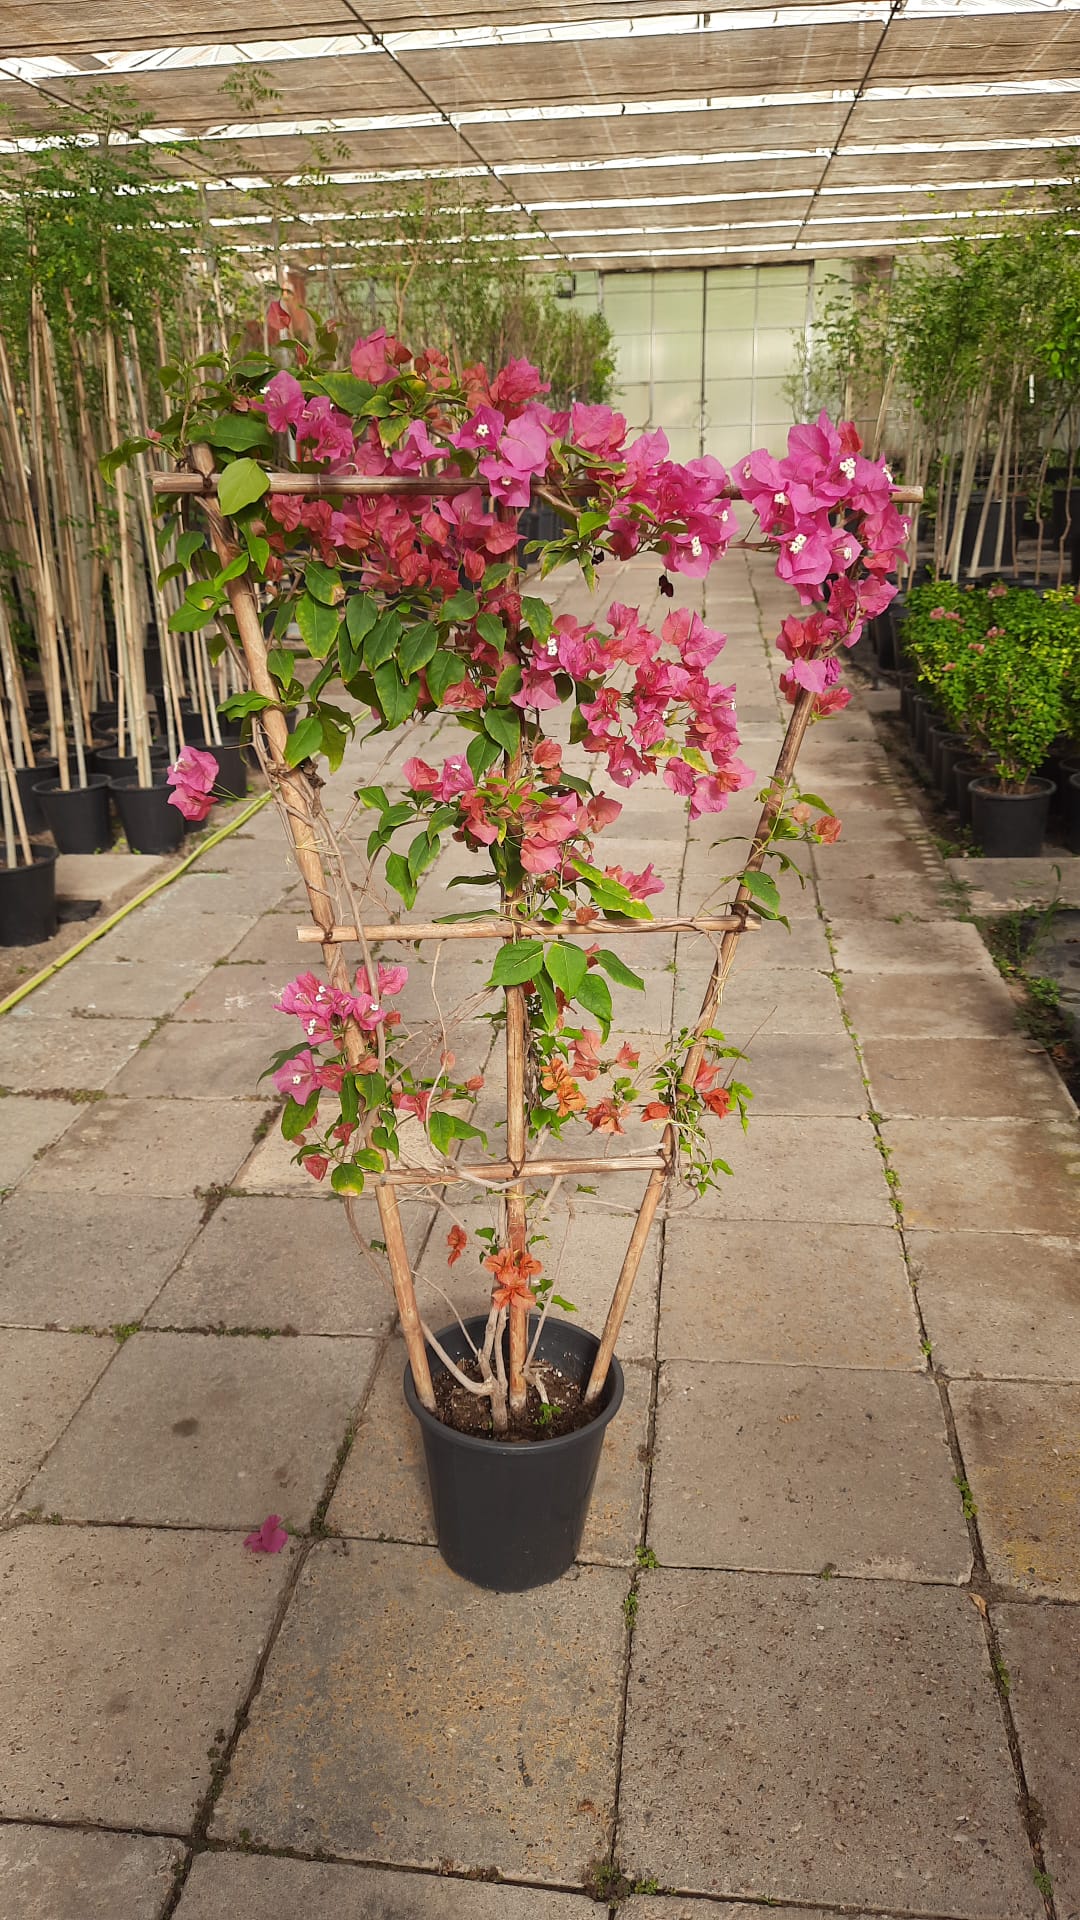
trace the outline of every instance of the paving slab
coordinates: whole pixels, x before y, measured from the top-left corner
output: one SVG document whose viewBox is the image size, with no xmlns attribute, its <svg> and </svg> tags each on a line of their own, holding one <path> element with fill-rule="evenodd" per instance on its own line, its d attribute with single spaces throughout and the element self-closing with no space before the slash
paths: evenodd
<svg viewBox="0 0 1080 1920">
<path fill-rule="evenodd" d="M 1048 905 L 1056 900 L 1075 906 L 1080 904 L 1080 858 L 1061 855 L 1053 859 L 999 859 L 973 858 L 948 861 L 948 868 L 955 879 L 970 888 L 971 911 L 981 914 L 1001 913 L 1018 908 Z"/>
<path fill-rule="evenodd" d="M 771 1902 L 764 1917 L 760 1905 L 748 1905 L 741 1902 L 724 1904 L 719 1910 L 714 1902 L 676 1895 L 635 1896 L 618 1909 L 619 1920 L 808 1920 L 808 1909 L 795 1909 Z M 849 1913 L 842 1916 L 835 1911 L 813 1908 L 811 1920 L 869 1920 L 868 1916 Z"/>
<path fill-rule="evenodd" d="M 598 1907 L 585 1896 L 503 1884 L 498 1886 L 445 1877 L 389 1871 L 353 1865 L 331 1864 L 213 1852 L 200 1855 L 194 1863 L 178 1909 L 178 1920 L 265 1920 L 270 1912 L 287 1920 L 395 1920 L 597 1920 Z"/>
<path fill-rule="evenodd" d="M 943 870 L 938 878 L 899 875 L 880 878 L 843 878 L 830 874 L 819 880 L 819 896 L 826 919 L 830 922 L 874 919 L 901 925 L 922 921 L 937 922 L 948 917 L 954 896 Z"/>
<path fill-rule="evenodd" d="M 1034 1234 L 913 1232 L 907 1235 L 908 1249 L 936 1365 L 952 1376 L 1022 1377 L 1080 1382 L 1080 1239 L 1069 1240 Z"/>
<path fill-rule="evenodd" d="M 0 1332 L 0 1509 L 6 1509 L 47 1452 L 61 1436 L 90 1389 L 115 1354 L 113 1341 L 92 1336 L 17 1329 Z"/>
<path fill-rule="evenodd" d="M 275 1098 L 271 1080 L 259 1078 L 273 1065 L 273 1053 L 260 1032 L 238 1024 L 169 1022 L 150 1038 L 111 1083 L 110 1092 L 126 1096 L 172 1096 L 185 1100 Z"/>
<path fill-rule="evenodd" d="M 936 1385 L 926 1377 L 894 1372 L 727 1365 L 681 1361 L 665 1363 L 660 1374 L 648 1538 L 663 1565 L 819 1573 L 825 1567 L 866 1578 L 962 1581 L 970 1573 L 971 1555 Z"/>
<path fill-rule="evenodd" d="M 195 1239 L 146 1318 L 151 1327 L 268 1328 L 302 1333 L 380 1335 L 388 1331 L 395 1314 L 393 1290 L 382 1255 L 373 1255 L 379 1272 L 358 1251 L 342 1205 L 327 1207 L 317 1198 L 254 1195 L 224 1200 Z M 405 1200 L 400 1207 L 410 1253 L 415 1260 L 434 1211 L 429 1205 Z M 374 1201 L 357 1201 L 358 1222 L 369 1237 L 378 1240 L 381 1230 Z"/>
<path fill-rule="evenodd" d="M 107 853 L 90 855 L 60 854 L 56 861 L 56 896 L 62 900 L 97 900 L 105 910 L 142 887 L 167 869 L 168 862 L 159 856 L 127 853 L 112 850 Z"/>
<path fill-rule="evenodd" d="M 957 1381 L 949 1388 L 965 1470 L 978 1511 L 978 1525 L 991 1578 L 1005 1587 L 1057 1599 L 1080 1600 L 1080 1386 L 1055 1382 Z"/>
<path fill-rule="evenodd" d="M 251 1101 L 193 1101 L 107 1098 L 83 1108 L 80 1117 L 27 1177 L 27 1190 L 107 1195 L 136 1193 L 166 1197 L 185 1197 L 216 1184 L 228 1184 L 246 1160 L 264 1110 Z"/>
<path fill-rule="evenodd" d="M 139 1320 L 198 1227 L 201 1208 L 196 1200 L 53 1193 L 46 1195 L 17 1188 L 4 1203 L 0 1218 L 3 1259 L 0 1265 L 0 1325 L 73 1328 L 106 1328 Z"/>
<path fill-rule="evenodd" d="M 12 1920 L 159 1920 L 175 1884 L 174 1870 L 183 1859 L 183 1850 L 175 1841 L 100 1831 L 80 1831 L 37 1825 L 0 1826 L 0 1909 Z"/>
<path fill-rule="evenodd" d="M 741 942 L 736 965 L 737 970 L 764 967 L 805 968 L 828 972 L 833 964 L 823 921 L 815 917 L 806 916 L 790 922 L 786 927 L 780 922 L 759 921 L 748 934 L 745 943 Z"/>
<path fill-rule="evenodd" d="M 38 1157 L 86 1112 L 84 1105 L 59 1099 L 47 1099 L 9 1094 L 0 1096 L 0 1190 L 13 1187 L 34 1164 Z"/>
<path fill-rule="evenodd" d="M 261 899 L 258 910 L 246 912 L 230 908 L 213 912 L 185 912 L 176 897 L 180 882 L 138 909 L 95 945 L 95 959 L 105 965 L 117 960 L 172 964 L 180 955 L 188 965 L 209 967 L 229 953 L 268 903 Z"/>
<path fill-rule="evenodd" d="M 396 1864 L 461 1871 L 496 1864 L 507 1877 L 580 1884 L 588 1862 L 607 1850 L 614 1808 L 626 1575 L 604 1567 L 580 1567 L 552 1586 L 514 1595 L 487 1593 L 456 1578 L 430 1548 L 338 1542 L 316 1546 L 309 1556 L 215 1813 L 211 1836 L 229 1841 L 246 1829 L 256 1843 Z M 358 1714 L 366 1736 L 357 1740 Z"/>
<path fill-rule="evenodd" d="M 14 1027 L 37 1025 L 42 1017 L 76 1013 L 133 1020 L 160 1018 L 172 1012 L 196 986 L 206 970 L 205 965 L 191 964 L 182 958 L 156 962 L 99 960 L 96 946 L 65 966 L 55 977 L 45 982 L 3 1019 Z"/>
<path fill-rule="evenodd" d="M 198 917 L 242 913 L 254 918 L 278 902 L 297 879 L 296 870 L 285 863 L 283 844 L 281 859 L 270 863 L 259 862 L 254 870 L 229 870 L 216 866 L 213 849 L 198 868 L 182 876 L 170 892 L 170 904 L 183 915 L 185 923 Z"/>
<path fill-rule="evenodd" d="M 254 1527 L 272 1510 L 294 1531 L 309 1526 L 353 1412 L 362 1399 L 379 1350 L 374 1340 L 227 1336 L 142 1331 L 128 1338 L 110 1370 L 23 1496 L 23 1505 L 68 1519 L 178 1526 Z"/>
<path fill-rule="evenodd" d="M 212 965 L 200 983 L 176 1011 L 176 1020 L 239 1023 L 260 1027 L 265 1033 L 277 1036 L 277 1046 L 285 1046 L 296 1031 L 294 1024 L 282 1015 L 275 1004 L 290 975 L 280 964 L 233 963 L 231 958 L 222 964 Z"/>
<path fill-rule="evenodd" d="M 1018 1036 L 1001 1038 L 949 1038 L 863 1039 L 863 1052 L 876 1110 L 887 1116 L 1010 1118 L 1019 1113 L 1029 1120 L 1041 1115 L 1071 1122 L 1077 1113 L 1068 1091 L 1044 1050 Z"/>
<path fill-rule="evenodd" d="M 49 1018 L 41 1016 L 17 1024 L 0 1021 L 0 1084 L 17 1091 L 62 1093 L 71 1090 L 100 1090 L 108 1086 L 153 1031 L 152 1019 L 82 1018 L 68 1013 Z"/>
<path fill-rule="evenodd" d="M 11 1530 L 0 1541 L 0 1591 L 5 1626 L 0 1652 L 0 1697 L 8 1751 L 0 1797 L 0 1811 L 6 1819 L 82 1822 L 176 1834 L 186 1833 L 211 1782 L 217 1738 L 228 1731 L 252 1681 L 290 1567 L 293 1548 L 274 1556 L 245 1553 L 240 1537 L 158 1530 L 25 1525 Z"/>
<path fill-rule="evenodd" d="M 839 1908 L 956 1916 L 963 1920 L 1043 1920 L 980 1618 L 967 1595 L 933 1586 L 659 1570 L 643 1577 L 633 1651 L 620 1799 L 620 1847 L 626 1871 L 689 1892 Z"/>
<path fill-rule="evenodd" d="M 308 917 L 295 908 L 287 911 L 277 910 L 264 913 L 232 950 L 229 957 L 230 965 L 251 964 L 278 971 L 282 984 L 301 972 L 321 965 L 321 948 L 299 943 L 297 931 Z"/>
<path fill-rule="evenodd" d="M 826 1035 L 839 1039 L 845 1036 L 840 1000 L 830 979 L 823 972 L 754 965 L 750 943 L 726 987 L 716 1021 L 731 1043 L 746 1048 L 754 1037 Z M 676 983 L 675 1018 L 679 1024 L 690 1024 L 696 1019 L 711 969 L 711 959 L 698 942 L 696 951 L 684 957 L 680 938 L 679 972 Z"/>
<path fill-rule="evenodd" d="M 763 1116 L 752 1120 L 746 1135 L 730 1117 L 710 1128 L 709 1139 L 733 1171 L 731 1178 L 721 1176 L 722 1184 L 694 1201 L 683 1217 L 698 1219 L 803 1221 L 842 1224 L 892 1225 L 893 1220 L 881 1159 L 869 1121 L 842 1117 Z"/>
<path fill-rule="evenodd" d="M 767 1028 L 745 1044 L 746 1060 L 733 1063 L 738 1076 L 752 1088 L 754 1114 L 819 1115 L 856 1115 L 866 1112 L 870 1104 L 851 1039 L 846 1032 L 805 1036 L 776 1034 Z"/>
<path fill-rule="evenodd" d="M 720 1239 L 714 1222 L 692 1217 L 669 1220 L 664 1247 L 659 1350 L 661 1358 L 858 1368 L 916 1370 L 923 1366 L 918 1326 L 899 1237 L 894 1228 L 728 1221 Z"/>
<path fill-rule="evenodd" d="M 898 1175 L 906 1225 L 915 1228 L 1000 1230 L 1068 1235 L 1080 1232 L 1080 1151 L 1074 1122 L 1016 1118 L 1005 1120 L 889 1119 L 882 1129 Z"/>
<path fill-rule="evenodd" d="M 835 881 L 868 878 L 875 879 L 902 876 L 928 877 L 933 881 L 940 872 L 940 861 L 935 849 L 929 844 L 921 832 L 915 837 L 906 831 L 848 838 L 845 831 L 837 843 L 813 846 L 812 863 L 820 882 L 827 888 Z M 838 804 L 827 794 L 834 807 Z"/>
<path fill-rule="evenodd" d="M 870 974 L 927 972 L 935 975 L 946 968 L 951 979 L 960 971 L 998 978 L 993 963 L 975 925 L 951 919 L 924 921 L 845 917 L 828 915 L 836 953 L 835 965 L 839 971 Z"/>
<path fill-rule="evenodd" d="M 436 1543 L 420 1431 L 404 1402 L 402 1385 L 405 1363 L 404 1343 L 395 1339 L 386 1352 L 360 1420 L 356 1436 L 327 1513 L 328 1525 L 343 1535 L 421 1544 Z M 620 1565 L 632 1564 L 641 1533 L 653 1369 L 640 1362 L 625 1363 L 626 1384 L 622 1412 L 607 1430 L 580 1554 L 581 1561 Z"/>
<path fill-rule="evenodd" d="M 1080 1920 L 1080 1750 L 1075 1733 L 1080 1720 L 1080 1615 L 1075 1608 L 1006 1605 L 993 1607 L 993 1617 L 1010 1683 L 1010 1706 L 1015 1719 L 1028 1787 L 1043 1817 L 1042 1844 L 1059 1920 Z"/>
<path fill-rule="evenodd" d="M 845 1007 L 861 1039 L 917 1036 L 924 1039 L 986 1037 L 1001 1038 L 1015 1035 L 1017 1028 L 1016 1003 L 1002 981 L 982 975 L 945 971 L 935 974 L 924 972 L 850 976 L 844 980 L 843 995 Z"/>
</svg>

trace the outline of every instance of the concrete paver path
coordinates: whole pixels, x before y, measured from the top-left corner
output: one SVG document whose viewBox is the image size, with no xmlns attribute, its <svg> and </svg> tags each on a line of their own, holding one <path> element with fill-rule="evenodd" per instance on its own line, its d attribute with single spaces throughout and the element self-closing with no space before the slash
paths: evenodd
<svg viewBox="0 0 1080 1920">
<path fill-rule="evenodd" d="M 964 1920 L 1078 1920 L 1080 1903 L 1080 1150 L 1075 1110 L 1046 1060 L 1018 1034 L 1011 1001 L 858 701 L 810 735 L 801 770 L 846 828 L 781 884 L 791 929 L 767 926 L 746 940 L 721 1016 L 757 1096 L 748 1138 L 728 1119 L 714 1130 L 735 1177 L 696 1206 L 675 1195 L 649 1246 L 625 1330 L 626 1404 L 609 1437 L 579 1567 L 553 1588 L 515 1597 L 483 1594 L 450 1575 L 436 1553 L 417 1437 L 400 1398 L 403 1355 L 387 1286 L 357 1256 L 337 1202 L 288 1163 L 261 1068 L 291 1036 L 272 999 L 299 965 L 303 896 L 269 808 L 0 1021 L 0 1717 L 0 1915 L 27 1920 L 585 1920 L 618 1901 L 627 1920 L 873 1915 Z M 697 825 L 637 788 L 604 844 L 606 859 L 664 875 L 667 911 L 721 899 L 756 810 L 750 795 Z M 765 571 L 732 563 L 701 605 L 730 638 L 718 670 L 738 684 L 745 759 L 765 777 L 786 719 L 769 645 L 788 603 Z M 601 1319 L 637 1185 L 617 1175 L 597 1198 L 559 1197 L 544 1228 L 585 1323 Z M 651 1038 L 691 1021 L 712 960 L 707 940 L 685 935 L 643 946 L 637 1028 Z M 445 1271 L 445 1221 L 422 1194 L 404 1206 L 428 1316 L 446 1315 L 432 1282 L 475 1311 L 481 1280 Z M 447 952 L 437 978 L 451 1005 L 483 981 L 483 961 Z M 649 604 L 656 569 L 631 563 L 605 582 L 607 597 Z M 247 1553 L 242 1537 L 274 1511 L 292 1536 L 278 1558 Z M 456 850 L 426 881 L 416 911 L 442 912 Z M 374 777 L 373 744 L 350 751 L 339 787 Z M 409 982 L 417 1016 L 431 987 L 425 959 Z M 392 764 L 431 739 L 420 727 Z"/>
</svg>

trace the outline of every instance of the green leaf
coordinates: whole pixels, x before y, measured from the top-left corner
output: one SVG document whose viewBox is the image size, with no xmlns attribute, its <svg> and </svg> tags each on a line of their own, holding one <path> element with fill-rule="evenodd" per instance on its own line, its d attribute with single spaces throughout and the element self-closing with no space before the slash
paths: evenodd
<svg viewBox="0 0 1080 1920">
<path fill-rule="evenodd" d="M 157 585 L 159 589 L 164 587 L 168 582 L 184 574 L 186 570 L 183 564 L 178 561 L 174 561 L 163 567 L 157 574 Z"/>
<path fill-rule="evenodd" d="M 205 438 L 213 446 L 236 452 L 244 452 L 256 447 L 270 447 L 270 435 L 263 416 L 255 413 L 228 413 L 213 421 L 205 431 Z"/>
<path fill-rule="evenodd" d="M 331 772 L 336 772 L 341 765 L 349 736 L 349 731 L 323 709 L 320 714 L 321 726 L 321 746 Z"/>
<path fill-rule="evenodd" d="M 431 622 L 424 622 L 405 632 L 397 656 L 399 669 L 403 677 L 408 680 L 425 667 L 435 654 L 437 643 L 437 629 Z"/>
<path fill-rule="evenodd" d="M 136 455 L 147 450 L 152 442 L 143 437 L 128 439 L 101 457 L 98 464 L 104 479 L 110 486 L 114 485 L 116 475 L 120 467 L 130 462 Z"/>
<path fill-rule="evenodd" d="M 412 423 L 411 417 L 407 414 L 396 414 L 381 419 L 378 425 L 379 437 L 384 449 L 389 450 L 403 438 Z"/>
<path fill-rule="evenodd" d="M 489 612 L 478 613 L 475 623 L 478 631 L 483 639 L 501 654 L 505 648 L 507 636 L 503 622 L 495 615 Z"/>
<path fill-rule="evenodd" d="M 416 836 L 408 849 L 407 862 L 410 874 L 415 880 L 436 861 L 441 849 L 441 841 L 438 835 L 431 837 L 425 832 Z"/>
<path fill-rule="evenodd" d="M 214 587 L 219 588 L 231 580 L 238 577 L 246 572 L 248 564 L 248 554 L 238 554 L 214 578 Z"/>
<path fill-rule="evenodd" d="M 376 1172 L 381 1172 L 385 1164 L 382 1155 L 378 1152 L 371 1148 L 361 1148 L 354 1155 L 354 1164 L 367 1171 Z"/>
<path fill-rule="evenodd" d="M 544 942 L 534 939 L 527 939 L 516 942 L 508 942 L 500 950 L 495 959 L 488 985 L 494 987 L 522 984 L 532 979 L 543 963 Z"/>
<path fill-rule="evenodd" d="M 336 1193 L 350 1195 L 361 1195 L 365 1186 L 365 1175 L 357 1166 L 347 1164 L 336 1166 L 332 1169 L 330 1179 L 332 1188 Z"/>
<path fill-rule="evenodd" d="M 372 383 L 365 382 L 349 372 L 333 371 L 320 375 L 320 383 L 323 389 L 336 405 L 351 415 L 359 413 L 373 395 Z"/>
<path fill-rule="evenodd" d="M 392 658 L 396 652 L 401 632 L 401 621 L 394 609 L 386 609 L 367 634 L 364 641 L 364 665 L 372 672 Z"/>
<path fill-rule="evenodd" d="M 218 705 L 218 712 L 232 718 L 241 718 L 249 714 L 263 710 L 275 704 L 269 697 L 250 690 L 245 690 L 229 696 Z"/>
<path fill-rule="evenodd" d="M 373 676 L 379 704 L 386 725 L 391 728 L 400 725 L 414 711 L 418 697 L 418 684 L 414 681 L 407 684 L 403 682 L 394 662 L 390 660 L 378 667 Z"/>
<path fill-rule="evenodd" d="M 467 671 L 466 664 L 450 651 L 440 649 L 433 654 L 426 667 L 426 679 L 428 688 L 436 704 L 441 704 L 449 687 L 458 684 L 465 679 Z"/>
<path fill-rule="evenodd" d="M 554 618 L 552 608 L 546 601 L 534 596 L 523 596 L 521 603 L 523 623 L 536 639 L 543 642 L 551 635 Z"/>
<path fill-rule="evenodd" d="M 218 477 L 218 503 L 223 514 L 233 515 L 260 498 L 269 490 L 269 477 L 262 467 L 252 459 L 241 458 L 230 463 Z"/>
<path fill-rule="evenodd" d="M 481 1129 L 451 1113 L 435 1109 L 430 1113 L 428 1121 L 429 1136 L 437 1151 L 445 1153 L 454 1139 L 486 1138 Z"/>
<path fill-rule="evenodd" d="M 477 595 L 469 589 L 461 589 L 444 604 L 440 611 L 440 621 L 458 624 L 471 622 L 476 616 L 479 604 Z"/>
<path fill-rule="evenodd" d="M 308 652 L 313 658 L 322 659 L 328 655 L 337 636 L 339 625 L 339 616 L 336 609 L 323 604 L 304 592 L 297 602 L 295 612 L 296 621 Z"/>
<path fill-rule="evenodd" d="M 606 982 L 594 972 L 588 972 L 574 998 L 601 1023 L 602 1035 L 606 1041 L 610 1029 L 612 1017 L 612 1005 L 610 991 Z"/>
<path fill-rule="evenodd" d="M 349 635 L 358 647 L 374 625 L 378 617 L 378 606 L 373 597 L 366 593 L 355 593 L 350 595 L 346 603 L 345 616 Z"/>
<path fill-rule="evenodd" d="M 284 685 L 289 685 L 294 680 L 294 657 L 290 650 L 283 648 L 272 648 L 267 655 L 267 666 L 272 676 Z"/>
<path fill-rule="evenodd" d="M 183 566 L 187 567 L 195 553 L 206 545 L 205 536 L 199 530 L 189 530 L 180 534 L 176 543 L 176 551 L 177 559 Z"/>
<path fill-rule="evenodd" d="M 614 953 L 609 950 L 599 949 L 595 955 L 595 960 L 614 981 L 623 986 L 644 992 L 644 981 L 636 974 Z"/>
<path fill-rule="evenodd" d="M 309 716 L 301 721 L 287 739 L 284 756 L 287 766 L 296 767 L 305 759 L 319 750 L 322 740 L 322 724 L 318 716 Z"/>
<path fill-rule="evenodd" d="M 771 876 L 755 871 L 748 870 L 740 876 L 741 883 L 750 894 L 758 911 L 765 917 L 774 918 L 779 913 L 780 903 L 779 890 L 775 881 Z"/>
<path fill-rule="evenodd" d="M 520 719 L 517 714 L 495 708 L 483 713 L 483 722 L 486 733 L 508 754 L 512 756 L 518 753 L 520 746 L 521 728 Z"/>
<path fill-rule="evenodd" d="M 385 867 L 386 881 L 402 898 L 407 908 L 411 909 L 415 901 L 417 889 L 405 858 L 395 852 L 388 855 Z"/>
<path fill-rule="evenodd" d="M 522 671 L 518 661 L 511 661 L 499 675 L 494 691 L 494 701 L 497 706 L 509 705 L 512 695 L 520 689 L 522 682 Z"/>
<path fill-rule="evenodd" d="M 313 559 L 306 564 L 304 577 L 307 593 L 316 601 L 328 607 L 335 607 L 342 597 L 343 591 L 340 575 L 337 570 Z"/>
<path fill-rule="evenodd" d="M 552 1033 L 556 1028 L 559 1016 L 557 1003 L 554 990 L 550 980 L 544 971 L 539 971 L 534 978 L 533 985 L 540 999 L 545 1028 Z"/>
<path fill-rule="evenodd" d="M 366 808 L 378 808 L 381 812 L 385 812 L 390 804 L 385 791 L 381 786 L 371 785 L 357 790 L 357 797 Z"/>
<path fill-rule="evenodd" d="M 201 608 L 185 601 L 170 617 L 168 623 L 171 632 L 193 632 L 198 631 L 210 624 L 215 616 L 215 608 Z"/>
<path fill-rule="evenodd" d="M 260 574 L 264 574 L 270 555 L 270 548 L 269 541 L 262 536 L 254 533 L 249 526 L 244 525 L 243 531 L 246 544 L 253 563 L 256 569 Z"/>
<path fill-rule="evenodd" d="M 479 782 L 483 776 L 500 758 L 500 749 L 494 741 L 484 736 L 477 736 L 470 744 L 466 755 L 467 761 L 475 781 Z"/>
<path fill-rule="evenodd" d="M 284 1138 L 290 1141 L 296 1139 L 310 1125 L 316 1114 L 319 1096 L 316 1090 L 303 1105 L 288 1096 L 281 1120 L 281 1131 Z"/>
<path fill-rule="evenodd" d="M 544 968 L 554 983 L 570 1001 L 576 997 L 588 971 L 588 962 L 585 954 L 581 949 L 559 942 L 547 946 L 544 956 Z"/>
</svg>

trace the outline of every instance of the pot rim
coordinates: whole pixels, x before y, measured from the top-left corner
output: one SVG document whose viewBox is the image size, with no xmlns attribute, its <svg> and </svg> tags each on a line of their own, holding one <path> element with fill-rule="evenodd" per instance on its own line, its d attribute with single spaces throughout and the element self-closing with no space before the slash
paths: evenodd
<svg viewBox="0 0 1080 1920">
<path fill-rule="evenodd" d="M 620 1409 L 624 1395 L 625 1379 L 619 1359 L 613 1354 L 608 1378 L 611 1384 L 609 1399 L 595 1419 L 567 1434 L 524 1444 L 518 1440 L 503 1440 L 462 1433 L 444 1422 L 422 1405 L 416 1392 L 408 1359 L 404 1371 L 404 1391 L 406 1404 L 425 1430 L 467 1450 L 501 1458 L 534 1456 L 533 1447 L 541 1449 L 545 1458 L 581 1443 L 590 1436 L 602 1432 Z M 590 1341 L 598 1351 L 601 1340 L 589 1330 L 562 1319 L 549 1317 L 547 1326 L 567 1326 Z M 488 1316 L 484 1315 L 465 1317 L 464 1326 L 474 1336 L 486 1327 Z M 444 1347 L 461 1330 L 456 1324 L 438 1330 L 436 1337 Z M 431 1353 L 433 1368 L 446 1372 L 437 1354 Z M 530 1315 L 530 1332 L 534 1331 L 535 1315 Z"/>
<path fill-rule="evenodd" d="M 22 876 L 32 871 L 37 865 L 46 865 L 55 863 L 59 856 L 58 848 L 52 846 L 48 846 L 31 840 L 33 859 L 29 867 L 24 863 L 9 868 L 4 861 L 0 861 L 0 876 Z"/>
<path fill-rule="evenodd" d="M 62 789 L 58 778 L 36 782 L 33 787 L 33 792 L 41 794 L 57 794 L 65 792 L 72 795 L 84 793 L 108 786 L 108 775 L 94 773 L 88 776 L 85 785 L 74 785 L 66 790 Z"/>
<path fill-rule="evenodd" d="M 1055 782 L 1040 776 L 1034 776 L 1023 793 L 1006 793 L 977 779 L 969 783 L 970 789 L 984 797 L 1001 801 L 1028 801 L 1041 798 L 1055 791 Z"/>
</svg>

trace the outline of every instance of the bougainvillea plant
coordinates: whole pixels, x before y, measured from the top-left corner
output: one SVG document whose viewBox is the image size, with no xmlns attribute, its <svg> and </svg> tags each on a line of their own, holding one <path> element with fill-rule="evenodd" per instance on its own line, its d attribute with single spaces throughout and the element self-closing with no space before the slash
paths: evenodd
<svg viewBox="0 0 1080 1920">
<path fill-rule="evenodd" d="M 549 410 L 541 375 L 525 361 L 455 373 L 439 352 L 412 350 L 381 331 L 355 343 L 344 371 L 337 336 L 313 322 L 311 341 L 283 341 L 288 366 L 251 353 L 163 373 L 176 403 L 161 440 L 188 467 L 165 506 L 163 540 L 190 577 L 177 628 L 218 627 L 217 646 L 245 647 L 249 668 L 264 643 L 243 620 L 257 594 L 266 652 L 250 690 L 225 703 L 231 715 L 254 716 L 254 733 L 303 860 L 317 839 L 339 911 L 358 930 L 359 970 L 328 945 L 329 978 L 300 969 L 279 1000 L 298 1028 L 272 1069 L 285 1104 L 281 1128 L 309 1175 L 352 1197 L 373 1180 L 382 1205 L 387 1167 L 445 1168 L 459 1141 L 491 1149 L 474 1117 L 479 1075 L 460 1075 L 444 1026 L 437 1053 L 411 1042 L 395 1006 L 409 969 L 374 957 L 362 928 L 390 890 L 407 911 L 449 840 L 476 854 L 502 934 L 487 983 L 522 1078 L 522 1142 L 559 1140 L 574 1127 L 605 1148 L 633 1116 L 655 1126 L 662 1146 L 649 1162 L 703 1190 L 727 1168 L 711 1147 L 709 1121 L 747 1108 L 714 1007 L 649 1064 L 616 1037 L 613 989 L 631 995 L 643 984 L 610 943 L 619 932 L 656 924 L 651 902 L 663 889 L 650 864 L 632 872 L 602 851 L 626 789 L 652 780 L 693 818 L 722 813 L 732 795 L 763 782 L 741 760 L 733 689 L 716 670 L 725 637 L 684 606 L 649 624 L 638 609 L 598 594 L 590 617 L 554 613 L 538 586 L 554 568 L 574 562 L 595 589 L 605 560 L 654 553 L 663 572 L 700 580 L 734 546 L 767 547 L 801 606 L 780 628 L 784 694 L 809 720 L 846 705 L 837 655 L 888 602 L 906 532 L 885 467 L 864 457 L 854 427 L 827 420 L 792 429 L 786 458 L 753 451 L 730 474 L 712 457 L 676 463 L 660 430 L 629 438 L 624 417 L 603 405 Z M 523 1402 L 527 1311 L 550 1303 L 552 1282 L 529 1250 L 510 1111 L 505 1162 L 490 1161 L 490 1188 L 510 1195 L 502 1231 L 489 1234 L 483 1260 L 492 1277 L 491 1313 L 473 1390 L 490 1398 L 495 1432 Z M 366 818 L 367 878 L 354 884 L 318 800 L 319 766 L 335 772 L 354 731 L 392 733 L 435 714 L 452 725 L 448 751 L 403 753 L 386 783 L 362 786 L 355 799 Z M 765 820 L 742 878 L 741 909 L 776 915 L 780 898 L 761 861 L 796 837 L 834 838 L 838 827 L 819 800 L 801 794 L 789 772 L 764 784 Z M 538 500 L 556 508 L 563 530 L 529 555 L 538 572 L 519 573 L 519 517 Z M 178 773 L 178 804 L 198 810 L 206 783 L 196 763 Z M 216 497 L 216 513 L 183 502 L 182 488 Z M 501 1334 L 510 1318 L 510 1380 L 503 1376 Z M 458 1224 L 447 1239 L 450 1265 L 464 1250 Z M 315 918 L 328 924 L 306 869 Z"/>
</svg>

